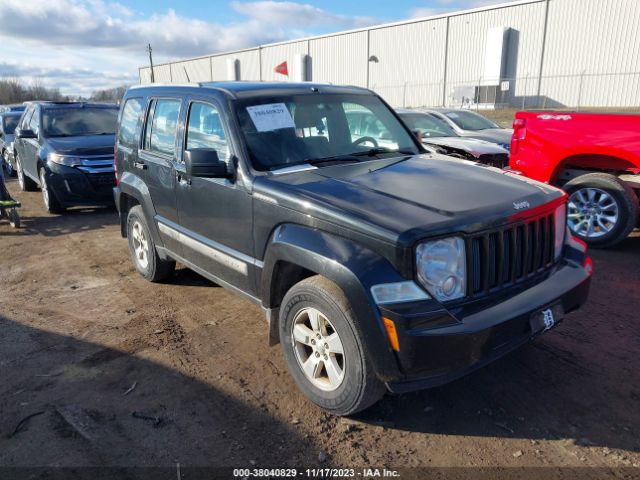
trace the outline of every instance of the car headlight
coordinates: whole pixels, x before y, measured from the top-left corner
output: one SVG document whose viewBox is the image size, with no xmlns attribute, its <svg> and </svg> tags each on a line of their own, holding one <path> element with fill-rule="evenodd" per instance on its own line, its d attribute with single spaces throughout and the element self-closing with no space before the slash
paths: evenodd
<svg viewBox="0 0 640 480">
<path fill-rule="evenodd" d="M 498 145 L 508 151 L 510 151 L 510 144 L 500 144 Z"/>
<path fill-rule="evenodd" d="M 559 260 L 562 253 L 563 246 L 567 229 L 566 225 L 567 213 L 567 205 L 564 203 L 557 208 L 554 213 L 554 217 L 555 245 L 554 256 L 555 262 Z"/>
<path fill-rule="evenodd" d="M 437 299 L 441 301 L 448 301 L 463 297 L 466 293 L 466 265 L 465 244 L 463 239 L 459 237 L 452 237 L 421 243 L 416 250 L 416 262 L 418 279 L 427 290 Z"/>
<path fill-rule="evenodd" d="M 54 153 L 48 153 L 47 159 L 52 162 L 62 165 L 74 167 L 82 164 L 81 158 L 77 156 L 62 155 Z"/>
</svg>

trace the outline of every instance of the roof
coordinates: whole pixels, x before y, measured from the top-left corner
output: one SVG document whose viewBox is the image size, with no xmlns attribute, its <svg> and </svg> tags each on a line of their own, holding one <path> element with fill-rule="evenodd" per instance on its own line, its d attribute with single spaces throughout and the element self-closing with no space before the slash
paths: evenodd
<svg viewBox="0 0 640 480">
<path fill-rule="evenodd" d="M 88 108 L 86 107 L 95 108 L 120 108 L 114 104 L 99 103 L 89 102 L 57 102 L 45 101 L 39 102 L 32 102 L 50 108 Z"/>
<path fill-rule="evenodd" d="M 172 91 L 209 89 L 221 91 L 234 98 L 248 98 L 275 95 L 289 95 L 316 92 L 338 94 L 373 94 L 370 90 L 361 87 L 353 86 L 343 86 L 328 84 L 305 82 L 268 82 L 246 81 L 227 81 L 225 82 L 207 82 L 176 85 L 178 84 L 147 84 L 130 87 L 130 90 L 137 91 L 143 89 L 157 90 L 167 92 Z"/>
</svg>

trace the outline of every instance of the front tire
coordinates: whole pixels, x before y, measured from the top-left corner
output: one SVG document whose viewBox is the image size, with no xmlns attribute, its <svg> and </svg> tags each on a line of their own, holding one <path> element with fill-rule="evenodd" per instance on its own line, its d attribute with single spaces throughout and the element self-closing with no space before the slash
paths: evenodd
<svg viewBox="0 0 640 480">
<path fill-rule="evenodd" d="M 46 173 L 44 168 L 40 168 L 39 175 L 43 200 L 44 205 L 47 212 L 51 214 L 59 214 L 64 212 L 64 209 L 57 199 L 55 194 L 49 186 L 46 179 Z"/>
<path fill-rule="evenodd" d="M 577 177 L 564 185 L 564 190 L 569 194 L 568 207 L 568 225 L 571 231 L 593 248 L 604 248 L 613 246 L 623 241 L 636 226 L 638 218 L 638 198 L 630 186 L 613 175 L 601 173 L 591 173 Z"/>
<path fill-rule="evenodd" d="M 385 393 L 385 386 L 376 376 L 361 336 L 356 327 L 355 315 L 341 289 L 332 282 L 321 276 L 314 276 L 298 283 L 288 291 L 282 302 L 279 325 L 282 350 L 290 372 L 299 388 L 315 404 L 335 415 L 349 415 L 365 409 L 378 401 Z"/>
<path fill-rule="evenodd" d="M 130 253 L 135 266 L 139 273 L 146 279 L 152 282 L 159 282 L 170 276 L 175 271 L 175 261 L 161 259 L 158 254 L 143 211 L 141 205 L 136 205 L 130 209 L 127 219 L 127 234 Z"/>
</svg>

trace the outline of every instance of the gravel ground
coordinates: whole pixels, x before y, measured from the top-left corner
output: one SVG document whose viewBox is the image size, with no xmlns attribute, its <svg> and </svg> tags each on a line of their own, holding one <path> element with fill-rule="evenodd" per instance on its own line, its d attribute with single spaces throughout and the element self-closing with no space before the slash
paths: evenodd
<svg viewBox="0 0 640 480">
<path fill-rule="evenodd" d="M 0 227 L 0 467 L 15 466 L 188 466 L 423 467 L 580 467 L 581 479 L 639 475 L 640 459 L 640 235 L 636 234 L 615 250 L 593 251 L 595 271 L 589 303 L 545 336 L 496 363 L 454 383 L 428 391 L 386 398 L 369 410 L 348 420 L 331 417 L 305 400 L 288 375 L 279 348 L 267 346 L 265 319 L 260 309 L 182 267 L 166 284 L 148 284 L 134 270 L 114 210 L 75 210 L 58 217 L 44 213 L 40 192 L 22 193 L 13 180 L 7 186 L 22 203 L 23 228 L 15 230 L 2 220 Z M 566 478 L 563 470 L 548 470 L 544 477 Z M 23 418 L 35 414 L 16 429 Z"/>
</svg>

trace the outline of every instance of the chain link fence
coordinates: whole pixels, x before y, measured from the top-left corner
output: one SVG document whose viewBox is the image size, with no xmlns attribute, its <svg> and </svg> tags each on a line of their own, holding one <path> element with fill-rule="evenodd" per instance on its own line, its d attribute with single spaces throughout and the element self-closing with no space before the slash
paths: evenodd
<svg viewBox="0 0 640 480">
<path fill-rule="evenodd" d="M 530 109 L 579 110 L 583 109 L 626 110 L 633 112 L 640 112 L 640 72 L 620 73 L 602 73 L 592 74 L 585 71 L 576 75 L 529 76 L 495 79 L 486 79 L 480 78 L 461 81 L 444 81 L 425 83 L 415 83 L 407 82 L 390 85 L 372 85 L 373 89 L 394 106 L 408 108 L 445 106 L 449 107 L 498 110 L 503 109 Z"/>
</svg>

